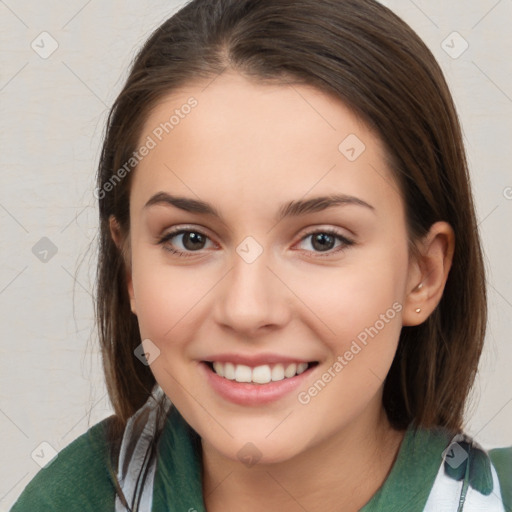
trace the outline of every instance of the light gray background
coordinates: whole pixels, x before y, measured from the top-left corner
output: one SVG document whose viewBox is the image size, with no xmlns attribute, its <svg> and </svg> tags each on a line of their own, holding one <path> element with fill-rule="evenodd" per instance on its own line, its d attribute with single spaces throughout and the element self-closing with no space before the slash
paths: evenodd
<svg viewBox="0 0 512 512">
<path fill-rule="evenodd" d="M 0 305 L 2 332 L 0 363 L 0 426 L 1 430 L 0 511 L 6 511 L 40 467 L 34 459 L 49 449 L 45 442 L 58 451 L 112 412 L 106 395 L 94 333 L 91 294 L 96 253 L 97 209 L 93 195 L 94 175 L 107 111 L 121 86 L 134 53 L 151 31 L 182 4 L 175 1 L 95 0 L 52 1 L 0 0 L 1 36 L 0 89 L 1 93 L 0 212 Z M 416 30 L 437 57 L 448 79 L 463 124 L 489 278 L 490 319 L 486 346 L 466 428 L 487 448 L 512 444 L 511 316 L 512 310 L 511 256 L 512 184 L 511 164 L 512 106 L 511 34 L 512 0 L 463 1 L 389 0 L 384 2 Z M 31 250 L 45 236 L 58 248 L 42 262 Z M 41 40 L 43 30 L 58 42 L 58 49 L 46 60 L 30 47 L 34 40 L 40 52 L 50 49 L 50 39 Z M 443 49 L 443 44 L 453 55 L 463 48 L 464 40 L 450 35 L 456 30 L 470 47 L 456 60 Z"/>
</svg>

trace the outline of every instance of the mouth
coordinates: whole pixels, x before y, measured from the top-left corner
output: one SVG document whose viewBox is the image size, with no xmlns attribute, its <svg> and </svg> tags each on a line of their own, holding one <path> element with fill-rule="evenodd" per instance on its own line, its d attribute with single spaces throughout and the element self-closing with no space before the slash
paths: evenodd
<svg viewBox="0 0 512 512">
<path fill-rule="evenodd" d="M 306 362 L 300 362 L 265 364 L 251 367 L 251 366 L 230 362 L 210 361 L 201 361 L 208 367 L 211 372 L 224 379 L 241 383 L 260 385 L 265 385 L 273 382 L 277 382 L 292 379 L 310 370 L 314 367 L 318 365 L 318 361 Z"/>
</svg>

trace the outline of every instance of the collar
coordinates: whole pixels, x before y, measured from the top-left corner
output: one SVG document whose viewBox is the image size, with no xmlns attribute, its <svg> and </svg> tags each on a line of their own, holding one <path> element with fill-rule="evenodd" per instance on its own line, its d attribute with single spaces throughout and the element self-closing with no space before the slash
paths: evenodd
<svg viewBox="0 0 512 512">
<path fill-rule="evenodd" d="M 451 435 L 446 431 L 439 429 L 433 430 L 415 429 L 408 427 L 394 464 L 388 477 L 378 491 L 360 512 L 396 512 L 398 503 L 402 503 L 408 512 L 423 511 L 442 460 L 443 452 L 450 443 Z M 164 433 L 161 438 L 153 499 L 153 512 L 172 512 L 176 511 L 205 512 L 203 500 L 201 443 L 198 435 L 185 421 L 175 407 L 171 409 Z"/>
<path fill-rule="evenodd" d="M 440 466 L 442 461 L 443 452 L 450 443 L 451 435 L 443 429 L 417 429 L 411 424 L 407 430 L 392 468 L 388 476 L 382 485 L 367 504 L 359 512 L 395 512 L 400 509 L 409 512 L 423 511 Z"/>
<path fill-rule="evenodd" d="M 152 512 L 206 512 L 204 507 L 202 485 L 202 453 L 200 437 L 186 422 L 175 407 L 172 407 L 166 422 L 165 428 L 160 438 L 157 468 L 154 486 Z"/>
<path fill-rule="evenodd" d="M 410 512 L 432 511 L 451 494 L 449 511 L 477 510 L 481 500 L 485 498 L 485 510 L 502 511 L 500 488 L 496 473 L 486 452 L 470 438 L 461 433 L 455 436 L 445 429 L 439 428 L 430 429 L 416 428 L 411 424 L 406 432 L 395 461 L 387 478 L 379 489 L 360 512 L 395 512 L 399 510 Z M 131 498 L 139 496 L 140 512 L 205 512 L 202 485 L 202 451 L 200 437 L 188 424 L 159 388 L 150 399 L 128 422 L 122 443 L 118 476 L 123 488 Z M 133 475 L 146 474 L 142 480 Z M 160 437 L 154 437 L 160 431 Z"/>
</svg>

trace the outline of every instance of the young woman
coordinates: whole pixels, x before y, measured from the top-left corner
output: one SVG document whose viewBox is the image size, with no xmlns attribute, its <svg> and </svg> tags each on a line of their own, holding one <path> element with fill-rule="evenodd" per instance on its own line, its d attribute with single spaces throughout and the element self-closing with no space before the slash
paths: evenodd
<svg viewBox="0 0 512 512">
<path fill-rule="evenodd" d="M 512 447 L 487 452 L 464 433 L 464 405 L 475 376 L 486 327 L 485 276 L 460 126 L 443 74 L 431 53 L 408 25 L 374 0 L 193 0 L 158 28 L 142 48 L 110 115 L 98 172 L 100 227 L 97 309 L 106 380 L 115 415 L 92 427 L 35 477 L 12 508 L 13 512 L 33 511 L 335 511 L 502 511 L 511 509 Z"/>
</svg>

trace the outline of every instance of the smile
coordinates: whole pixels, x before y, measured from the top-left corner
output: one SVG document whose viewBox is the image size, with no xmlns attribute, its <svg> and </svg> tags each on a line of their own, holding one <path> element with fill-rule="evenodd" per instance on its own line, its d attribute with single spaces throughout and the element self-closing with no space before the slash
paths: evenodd
<svg viewBox="0 0 512 512">
<path fill-rule="evenodd" d="M 241 364 L 237 364 L 230 362 L 222 362 L 217 361 L 213 362 L 205 362 L 217 375 L 226 379 L 242 383 L 266 384 L 292 378 L 305 372 L 308 368 L 317 363 L 307 363 L 303 362 L 284 364 L 280 363 L 274 364 L 266 364 L 253 367 Z"/>
<path fill-rule="evenodd" d="M 200 373 L 217 396 L 232 403 L 244 406 L 259 406 L 278 401 L 287 397 L 293 397 L 293 392 L 310 379 L 319 365 L 319 361 L 307 361 L 270 353 L 254 355 L 231 354 L 224 354 L 210 355 L 207 359 L 203 359 L 198 366 Z"/>
</svg>

